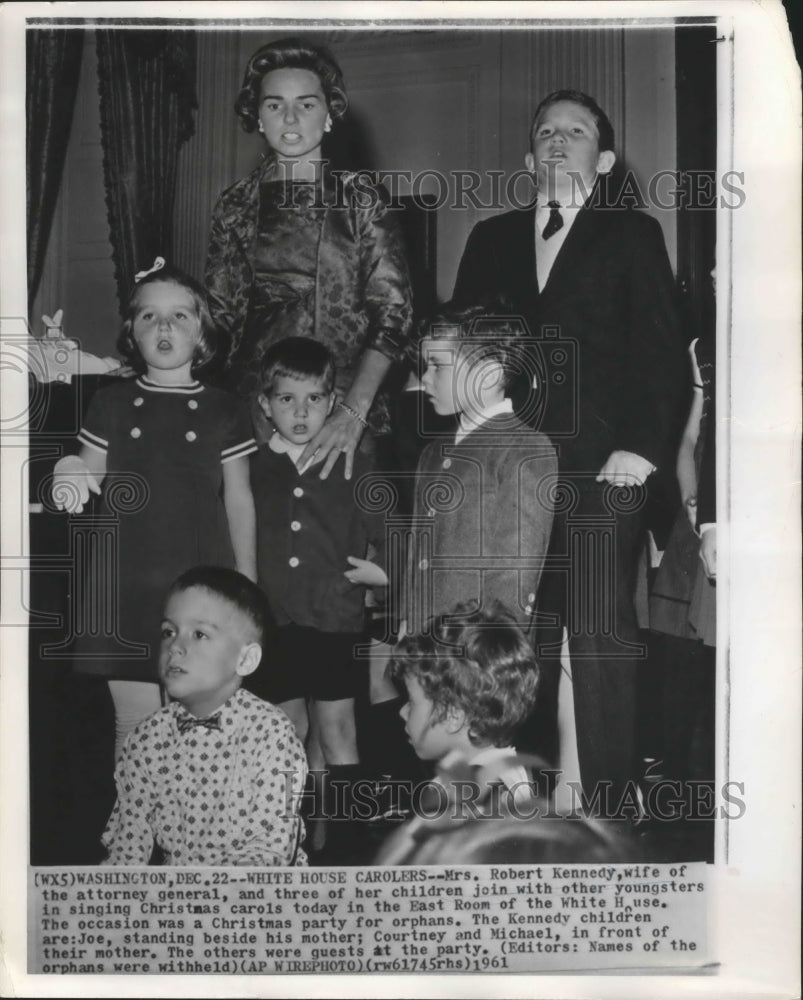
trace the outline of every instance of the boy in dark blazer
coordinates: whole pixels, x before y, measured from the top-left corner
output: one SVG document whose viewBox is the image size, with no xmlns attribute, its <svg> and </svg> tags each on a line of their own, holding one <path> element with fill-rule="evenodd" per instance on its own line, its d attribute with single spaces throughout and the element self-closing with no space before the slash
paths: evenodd
<svg viewBox="0 0 803 1000">
<path fill-rule="evenodd" d="M 643 496 L 646 479 L 670 454 L 682 405 L 685 370 L 684 348 L 677 326 L 674 281 L 659 224 L 646 214 L 605 204 L 600 176 L 609 173 L 615 161 L 613 128 L 595 100 L 577 91 L 556 91 L 542 101 L 535 113 L 526 165 L 536 178 L 538 193 L 535 205 L 480 222 L 471 233 L 459 269 L 454 298 L 466 302 L 491 294 L 504 294 L 525 317 L 537 342 L 535 364 L 543 369 L 541 406 L 528 418 L 548 434 L 557 448 L 565 505 L 556 520 L 550 550 L 554 568 L 545 572 L 538 609 L 566 625 L 572 666 L 574 705 L 582 782 L 586 795 L 602 794 L 613 812 L 635 774 L 635 672 L 642 656 L 633 601 L 635 565 L 643 528 Z M 553 707 L 549 720 L 556 721 L 559 632 L 537 648 L 546 666 L 542 705 Z"/>
<path fill-rule="evenodd" d="M 515 417 L 509 391 L 520 368 L 520 353 L 527 339 L 524 324 L 499 317 L 493 307 L 477 307 L 461 310 L 445 309 L 427 321 L 421 347 L 423 390 L 437 415 L 459 414 L 456 432 L 433 439 L 421 453 L 416 473 L 412 546 L 401 601 L 401 616 L 409 633 L 422 633 L 435 616 L 450 613 L 457 603 L 485 610 L 495 601 L 500 601 L 524 630 L 529 627 L 552 526 L 552 490 L 557 474 L 555 451 L 548 437 Z"/>
</svg>

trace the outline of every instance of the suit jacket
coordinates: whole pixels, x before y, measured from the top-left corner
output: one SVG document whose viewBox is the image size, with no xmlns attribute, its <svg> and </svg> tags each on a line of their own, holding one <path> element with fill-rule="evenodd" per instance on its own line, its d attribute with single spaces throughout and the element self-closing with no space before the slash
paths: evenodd
<svg viewBox="0 0 803 1000">
<path fill-rule="evenodd" d="M 673 278 L 659 223 L 642 212 L 586 206 L 578 214 L 555 261 L 544 289 L 539 289 L 535 274 L 534 207 L 490 218 L 477 224 L 471 233 L 459 268 L 454 297 L 465 304 L 503 294 L 527 321 L 534 340 L 533 361 L 540 374 L 541 397 L 535 419 L 525 418 L 550 436 L 557 447 L 560 467 L 567 470 L 597 472 L 615 448 L 635 452 L 658 466 L 670 460 L 682 416 L 686 371 L 683 342 L 678 329 Z"/>
<path fill-rule="evenodd" d="M 409 632 L 419 631 L 430 616 L 451 612 L 458 603 L 473 601 L 488 608 L 494 600 L 500 600 L 524 627 L 529 623 L 552 527 L 554 480 L 558 470 L 554 449 L 546 436 L 529 428 L 511 414 L 495 416 L 467 435 L 459 444 L 442 438 L 427 445 L 419 459 L 415 488 L 413 541 L 402 600 L 401 617 L 407 618 Z"/>
</svg>

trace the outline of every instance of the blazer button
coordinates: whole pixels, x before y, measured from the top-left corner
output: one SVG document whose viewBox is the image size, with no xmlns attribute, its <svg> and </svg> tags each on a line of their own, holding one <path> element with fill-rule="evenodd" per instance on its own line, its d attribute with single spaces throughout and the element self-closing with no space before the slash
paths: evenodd
<svg viewBox="0 0 803 1000">
<path fill-rule="evenodd" d="M 450 468 L 452 464 L 452 460 L 450 458 L 446 458 L 443 462 L 442 464 L 442 468 L 446 469 Z"/>
<path fill-rule="evenodd" d="M 196 432 L 189 430 L 185 435 L 186 440 L 189 442 L 193 442 L 196 440 L 197 436 Z"/>
<path fill-rule="evenodd" d="M 188 401 L 188 408 L 192 410 L 196 410 L 198 408 L 198 404 L 197 400 L 192 399 Z"/>
<path fill-rule="evenodd" d="M 304 495 L 304 491 L 302 487 L 297 487 L 293 489 L 293 495 L 298 498 L 302 497 Z"/>
<path fill-rule="evenodd" d="M 300 561 L 297 557 L 293 556 L 288 561 L 290 567 L 295 568 L 299 565 Z"/>
<path fill-rule="evenodd" d="M 144 397 L 138 396 L 140 397 L 136 397 L 133 401 L 133 405 L 136 407 L 139 407 L 143 405 L 144 401 Z"/>
<path fill-rule="evenodd" d="M 301 530 L 301 524 L 298 520 L 291 521 L 290 527 L 293 532 L 297 532 Z"/>
<path fill-rule="evenodd" d="M 133 427 L 130 432 L 130 436 L 135 439 L 138 439 L 141 435 L 141 429 L 137 427 Z"/>
</svg>

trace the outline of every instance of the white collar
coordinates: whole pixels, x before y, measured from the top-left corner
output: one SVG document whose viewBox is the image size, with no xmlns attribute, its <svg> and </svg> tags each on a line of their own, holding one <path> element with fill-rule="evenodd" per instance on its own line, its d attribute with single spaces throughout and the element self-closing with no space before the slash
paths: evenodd
<svg viewBox="0 0 803 1000">
<path fill-rule="evenodd" d="M 267 443 L 270 450 L 278 454 L 287 454 L 296 466 L 300 457 L 306 446 L 303 444 L 294 444 L 286 440 L 278 431 L 275 431 Z"/>
<path fill-rule="evenodd" d="M 472 766 L 482 766 L 498 762 L 509 757 L 515 757 L 517 750 L 512 746 L 503 747 L 489 746 L 480 749 L 475 756 L 474 755 L 468 763 Z"/>
<path fill-rule="evenodd" d="M 511 398 L 506 397 L 500 401 L 492 405 L 480 414 L 470 415 L 462 411 L 460 415 L 458 429 L 456 435 L 456 443 L 458 443 L 471 432 L 497 415 L 514 412 Z"/>
<path fill-rule="evenodd" d="M 540 213 L 551 211 L 550 202 L 557 202 L 561 214 L 575 214 L 581 210 L 584 206 L 583 202 L 578 202 L 575 196 L 571 195 L 561 198 L 556 198 L 547 200 L 544 196 L 538 195 L 536 201 L 536 210 Z"/>
</svg>

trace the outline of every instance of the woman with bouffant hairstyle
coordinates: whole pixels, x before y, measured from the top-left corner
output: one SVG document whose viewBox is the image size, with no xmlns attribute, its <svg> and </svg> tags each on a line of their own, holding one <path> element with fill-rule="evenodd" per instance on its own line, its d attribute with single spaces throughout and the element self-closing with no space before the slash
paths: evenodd
<svg viewBox="0 0 803 1000">
<path fill-rule="evenodd" d="M 323 139 L 347 110 L 347 97 L 340 67 L 328 51 L 297 39 L 284 39 L 262 46 L 248 61 L 235 109 L 246 132 L 258 131 L 267 143 L 263 162 L 250 174 L 223 192 L 213 213 L 205 279 L 213 318 L 227 348 L 224 384 L 253 400 L 261 358 L 270 345 L 288 336 L 306 336 L 322 342 L 333 352 L 338 370 L 338 404 L 305 452 L 304 461 L 322 462 L 321 474 L 326 477 L 340 454 L 345 453 L 344 474 L 350 478 L 353 456 L 367 426 L 379 434 L 389 430 L 386 406 L 374 398 L 391 364 L 404 358 L 413 313 L 408 273 L 400 231 L 386 191 L 366 176 L 331 170 L 322 151 Z M 262 438 L 271 432 L 257 407 L 252 408 Z"/>
<path fill-rule="evenodd" d="M 235 103 L 235 110 L 240 118 L 243 130 L 249 133 L 256 131 L 259 124 L 259 106 L 261 102 L 261 84 L 266 74 L 274 70 L 285 69 L 302 69 L 310 71 L 318 77 L 330 116 L 336 121 L 343 117 L 348 107 L 348 99 L 340 67 L 325 49 L 314 47 L 300 40 L 287 39 L 279 43 L 272 43 L 257 50 L 247 64 L 241 90 Z"/>
</svg>

